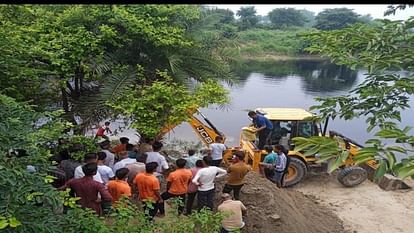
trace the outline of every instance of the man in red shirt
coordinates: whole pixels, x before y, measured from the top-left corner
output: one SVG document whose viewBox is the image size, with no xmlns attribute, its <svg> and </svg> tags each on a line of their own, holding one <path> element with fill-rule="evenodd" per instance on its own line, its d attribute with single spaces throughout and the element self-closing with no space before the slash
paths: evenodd
<svg viewBox="0 0 414 233">
<path fill-rule="evenodd" d="M 183 213 L 185 200 L 186 200 L 186 194 L 188 190 L 188 187 L 190 180 L 191 182 L 192 174 L 191 170 L 187 169 L 184 168 L 186 164 L 187 160 L 181 158 L 176 160 L 177 169 L 173 172 L 170 173 L 167 179 L 167 191 L 162 194 L 161 196 L 164 201 L 169 199 L 170 198 L 176 197 L 180 198 L 182 202 L 179 206 L 178 209 L 178 213 Z M 163 214 L 165 213 L 160 213 Z"/>
<path fill-rule="evenodd" d="M 159 192 L 160 190 L 160 182 L 153 173 L 156 171 L 158 164 L 155 162 L 151 162 L 146 164 L 146 173 L 140 173 L 135 177 L 134 182 L 137 186 L 139 197 L 143 204 L 144 210 L 145 211 L 149 208 L 149 217 L 151 221 L 157 213 L 159 209 L 161 213 L 164 213 L 164 204 Z M 148 204 L 148 201 L 152 203 L 151 208 Z"/>
<path fill-rule="evenodd" d="M 93 177 L 97 172 L 97 163 L 89 163 L 82 166 L 82 170 L 85 175 L 84 177 L 70 180 L 63 186 L 58 189 L 60 190 L 64 190 L 69 187 L 74 193 L 76 197 L 80 197 L 79 204 L 84 208 L 90 208 L 96 211 L 97 215 L 102 215 L 103 211 L 102 212 L 101 202 L 105 202 L 106 205 L 112 201 L 111 195 L 108 191 L 104 185 L 94 180 L 93 181 Z M 98 193 L 100 194 L 101 198 L 98 198 Z"/>
<path fill-rule="evenodd" d="M 110 123 L 111 122 L 106 122 L 105 121 L 104 126 L 99 127 L 97 133 L 96 132 L 96 137 L 99 137 L 108 138 L 105 134 L 105 133 L 109 133 L 108 132 L 112 134 L 112 132 L 109 127 Z"/>
</svg>

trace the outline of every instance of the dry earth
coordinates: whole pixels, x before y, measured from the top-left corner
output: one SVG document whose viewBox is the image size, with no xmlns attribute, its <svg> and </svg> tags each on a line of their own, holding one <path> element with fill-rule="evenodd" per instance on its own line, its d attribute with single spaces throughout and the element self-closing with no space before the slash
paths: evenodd
<svg viewBox="0 0 414 233">
<path fill-rule="evenodd" d="M 311 175 L 306 179 L 292 189 L 299 191 L 306 195 L 315 199 L 324 206 L 333 210 L 344 223 L 345 229 L 352 232 L 365 233 L 414 233 L 414 191 L 410 190 L 384 191 L 375 184 L 368 180 L 356 187 L 350 188 L 343 187 L 336 179 L 335 173 L 331 175 L 325 174 L 319 174 L 317 175 Z"/>
<path fill-rule="evenodd" d="M 329 207 L 320 204 L 311 197 L 306 196 L 299 192 L 292 189 L 278 189 L 276 185 L 254 172 L 250 172 L 246 177 L 246 182 L 241 191 L 240 199 L 244 203 L 248 210 L 247 217 L 243 220 L 247 223 L 242 232 L 255 233 L 315 233 L 319 232 L 330 233 L 342 233 L 347 232 L 344 228 L 342 222 Z M 220 195 L 225 179 L 218 179 L 216 185 L 216 203 L 219 203 Z"/>
</svg>

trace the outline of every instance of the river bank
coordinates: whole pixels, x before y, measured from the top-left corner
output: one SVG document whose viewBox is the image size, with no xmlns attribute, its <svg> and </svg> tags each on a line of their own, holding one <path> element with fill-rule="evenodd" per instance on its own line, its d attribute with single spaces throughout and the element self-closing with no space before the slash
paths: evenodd
<svg viewBox="0 0 414 233">
<path fill-rule="evenodd" d="M 240 60 L 243 61 L 254 61 L 258 62 L 269 61 L 296 61 L 300 60 L 307 61 L 329 61 L 329 59 L 321 57 L 322 56 L 316 55 L 285 55 L 279 54 L 265 53 L 261 53 L 263 54 L 253 55 L 243 54 L 240 56 Z"/>
</svg>

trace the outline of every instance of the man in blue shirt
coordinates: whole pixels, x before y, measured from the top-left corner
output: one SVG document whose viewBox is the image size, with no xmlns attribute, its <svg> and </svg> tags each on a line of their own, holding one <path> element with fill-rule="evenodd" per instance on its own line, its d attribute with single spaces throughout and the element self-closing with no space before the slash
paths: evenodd
<svg viewBox="0 0 414 233">
<path fill-rule="evenodd" d="M 271 121 L 262 115 L 257 113 L 253 111 L 248 112 L 248 116 L 252 118 L 253 123 L 256 128 L 256 132 L 258 133 L 259 141 L 258 145 L 258 149 L 263 149 L 267 139 L 273 128 Z"/>
</svg>

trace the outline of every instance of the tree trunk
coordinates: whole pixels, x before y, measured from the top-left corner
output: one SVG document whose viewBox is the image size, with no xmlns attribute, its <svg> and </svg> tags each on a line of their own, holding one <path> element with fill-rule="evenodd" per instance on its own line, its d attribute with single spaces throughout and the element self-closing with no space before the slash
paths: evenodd
<svg viewBox="0 0 414 233">
<path fill-rule="evenodd" d="M 79 86 L 80 93 L 82 93 L 84 80 L 84 75 L 85 75 L 83 71 L 83 69 L 79 70 L 81 71 L 79 79 L 80 88 Z"/>
<path fill-rule="evenodd" d="M 66 114 L 67 113 L 69 112 L 69 106 L 68 99 L 66 91 L 64 87 L 61 87 L 62 102 L 62 106 Z"/>
<path fill-rule="evenodd" d="M 75 92 L 75 91 L 69 81 L 66 81 L 66 87 L 69 89 L 70 93 L 69 94 L 73 97 L 71 98 L 75 98 L 74 94 Z"/>
<path fill-rule="evenodd" d="M 80 95 L 79 80 L 80 79 L 79 76 L 80 76 L 79 73 L 79 67 L 77 67 L 75 71 L 74 82 L 75 93 L 74 94 L 75 99 L 79 99 Z"/>
</svg>

